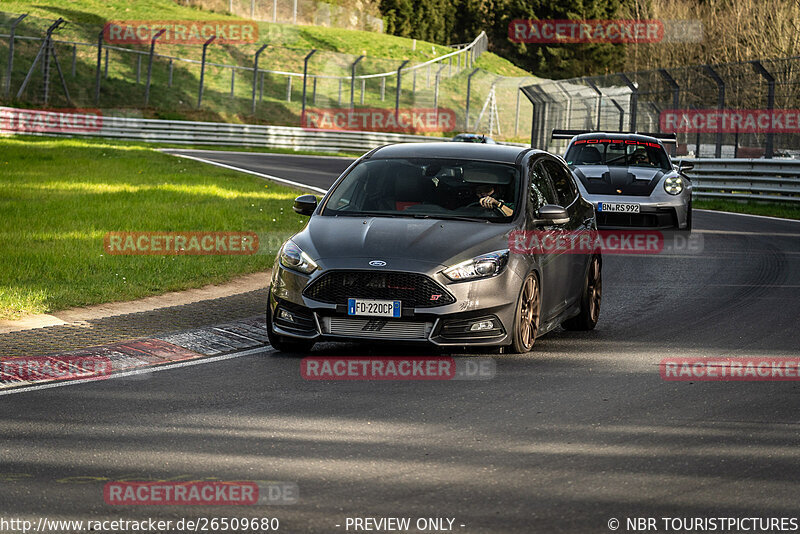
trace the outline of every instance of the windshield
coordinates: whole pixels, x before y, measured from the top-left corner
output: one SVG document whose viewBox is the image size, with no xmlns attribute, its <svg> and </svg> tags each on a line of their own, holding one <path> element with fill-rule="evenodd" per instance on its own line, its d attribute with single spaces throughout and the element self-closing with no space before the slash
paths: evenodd
<svg viewBox="0 0 800 534">
<path fill-rule="evenodd" d="M 657 143 L 652 142 L 632 140 L 596 139 L 583 139 L 574 141 L 567 152 L 565 159 L 569 165 L 605 165 L 612 166 L 656 168 L 664 170 L 671 170 L 672 166 L 668 157 L 662 146 Z"/>
<path fill-rule="evenodd" d="M 420 217 L 447 218 L 466 218 L 499 222 L 510 220 L 514 212 L 519 189 L 519 175 L 514 165 L 479 161 L 423 158 L 407 159 L 380 159 L 364 161 L 355 167 L 338 185 L 332 192 L 321 215 Z"/>
</svg>

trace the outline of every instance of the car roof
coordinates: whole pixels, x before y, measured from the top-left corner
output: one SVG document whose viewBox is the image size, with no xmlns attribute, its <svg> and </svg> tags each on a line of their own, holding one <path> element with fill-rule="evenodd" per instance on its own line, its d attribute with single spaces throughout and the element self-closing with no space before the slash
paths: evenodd
<svg viewBox="0 0 800 534">
<path fill-rule="evenodd" d="M 602 132 L 591 132 L 588 133 L 577 135 L 569 142 L 572 143 L 576 140 L 591 139 L 612 139 L 633 140 L 638 141 L 653 142 L 657 143 L 663 147 L 663 143 L 657 138 L 640 134 L 630 133 Z"/>
<path fill-rule="evenodd" d="M 531 149 L 523 147 L 495 144 L 471 143 L 436 142 L 422 143 L 406 143 L 383 146 L 377 149 L 369 155 L 369 158 L 412 158 L 416 157 L 429 158 L 468 159 L 506 163 L 515 163 L 520 154 Z M 545 153 L 538 149 L 532 152 Z"/>
</svg>

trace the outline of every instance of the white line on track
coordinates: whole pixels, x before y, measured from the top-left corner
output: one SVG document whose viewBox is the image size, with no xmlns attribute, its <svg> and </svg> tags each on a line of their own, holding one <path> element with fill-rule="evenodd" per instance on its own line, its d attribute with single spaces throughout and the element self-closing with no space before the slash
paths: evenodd
<svg viewBox="0 0 800 534">
<path fill-rule="evenodd" d="M 179 155 L 177 154 L 172 154 L 172 151 L 189 152 L 196 152 L 205 153 L 212 152 L 224 154 L 247 155 L 254 155 L 265 156 L 282 157 L 286 156 L 294 158 L 312 158 L 335 159 L 354 161 L 357 157 L 340 156 L 314 155 L 267 152 L 230 151 L 223 150 L 185 149 L 176 149 L 167 148 L 163 149 L 156 149 L 159 151 L 174 155 Z"/>
<path fill-rule="evenodd" d="M 327 190 L 308 185 L 267 174 L 258 172 L 243 168 L 221 163 L 198 157 L 182 154 L 172 153 L 166 152 L 171 155 L 201 162 L 228 169 L 246 173 L 270 180 L 305 189 L 309 189 L 316 192 L 323 194 L 327 193 Z"/>
<path fill-rule="evenodd" d="M 173 369 L 216 362 L 260 353 L 272 350 L 268 345 L 264 347 L 259 347 L 235 353 L 212 357 L 203 358 L 149 367 L 116 373 L 112 374 L 103 380 L 109 380 L 137 375 L 153 373 Z M 67 380 L 31 386 L 22 386 L 6 390 L 0 390 L 0 396 L 23 393 L 27 392 L 60 387 L 76 385 L 87 383 L 96 383 L 100 380 L 96 378 L 73 380 Z"/>
<path fill-rule="evenodd" d="M 730 212 L 718 210 L 697 209 L 693 208 L 693 211 L 698 211 L 710 213 L 715 213 L 748 217 L 752 217 L 759 218 L 776 220 L 781 221 L 785 221 L 798 223 L 800 220 L 796 219 L 792 219 L 770 216 L 759 215 L 751 214 L 747 214 L 735 212 Z"/>
</svg>

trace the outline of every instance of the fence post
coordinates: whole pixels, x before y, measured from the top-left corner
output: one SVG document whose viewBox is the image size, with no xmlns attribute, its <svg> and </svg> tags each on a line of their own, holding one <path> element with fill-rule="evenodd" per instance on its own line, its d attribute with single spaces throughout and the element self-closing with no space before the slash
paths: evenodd
<svg viewBox="0 0 800 534">
<path fill-rule="evenodd" d="M 277 0 L 273 0 L 273 23 L 276 23 L 277 21 Z"/>
<path fill-rule="evenodd" d="M 151 44 L 148 65 L 147 78 L 145 94 L 145 108 L 149 102 L 149 98 L 151 81 L 152 67 L 154 55 L 154 50 L 155 44 L 157 39 L 166 32 L 166 29 L 161 29 L 155 34 L 151 40 Z"/>
<path fill-rule="evenodd" d="M 287 76 L 287 96 L 286 98 L 287 102 L 291 102 L 292 81 L 292 76 Z"/>
<path fill-rule="evenodd" d="M 137 65 L 136 76 L 136 80 L 137 86 L 140 82 L 141 66 L 142 60 L 142 56 L 141 54 L 137 54 Z"/>
<path fill-rule="evenodd" d="M 395 102 L 395 119 L 399 121 L 399 112 L 401 91 L 402 77 L 401 71 L 411 60 L 404 60 L 398 68 L 397 71 L 396 101 Z"/>
<path fill-rule="evenodd" d="M 304 57 L 303 78 L 302 103 L 301 104 L 301 122 L 304 116 L 306 105 L 307 79 L 308 62 L 312 56 L 316 53 L 317 49 L 313 49 Z M 315 79 L 314 89 L 316 89 L 316 77 Z M 314 90 L 315 95 L 317 90 Z"/>
<path fill-rule="evenodd" d="M 364 105 L 365 100 L 366 80 L 367 79 L 362 78 L 361 83 L 361 84 L 360 105 Z"/>
<path fill-rule="evenodd" d="M 434 111 L 437 116 L 437 124 L 438 122 L 438 106 L 439 92 L 440 78 L 441 72 L 448 66 L 444 63 L 437 71 L 435 76 L 434 99 Z"/>
<path fill-rule="evenodd" d="M 236 70 L 233 66 L 231 69 L 231 75 L 230 94 L 230 98 L 234 98 L 235 94 L 235 74 Z"/>
<path fill-rule="evenodd" d="M 269 44 L 265 44 L 260 47 L 256 53 L 254 58 L 253 77 L 252 87 L 251 102 L 251 113 L 255 116 L 256 108 L 256 92 L 259 75 L 258 66 L 259 58 L 260 54 L 261 54 Z"/>
<path fill-rule="evenodd" d="M 385 101 L 385 93 L 386 77 L 384 76 L 382 77 L 381 78 L 381 90 L 380 88 L 381 94 L 381 101 Z"/>
<path fill-rule="evenodd" d="M 313 105 L 317 105 L 317 80 L 318 80 L 316 76 L 314 76 L 313 84 L 312 89 L 312 101 Z"/>
<path fill-rule="evenodd" d="M 638 87 L 626 75 L 621 73 L 620 76 L 631 91 L 630 102 L 630 131 L 635 132 L 637 128 L 637 118 L 638 96 Z M 620 130 L 622 130 L 621 126 Z"/>
<path fill-rule="evenodd" d="M 467 84 L 466 100 L 465 121 L 465 130 L 469 132 L 469 126 L 471 89 L 472 77 L 481 69 L 474 69 L 472 73 L 468 75 Z"/>
<path fill-rule="evenodd" d="M 514 136 L 516 137 L 518 134 L 519 115 L 520 107 L 520 93 L 522 90 L 522 86 L 525 82 L 526 78 L 522 78 L 524 79 L 518 84 L 518 89 L 516 93 L 516 104 L 515 121 Z"/>
<path fill-rule="evenodd" d="M 9 51 L 7 71 L 5 82 L 5 97 L 9 99 L 11 86 L 11 80 L 13 69 L 14 48 L 15 38 L 15 31 L 17 26 L 28 14 L 23 14 L 13 21 L 11 25 L 9 37 Z"/>
<path fill-rule="evenodd" d="M 774 109 L 775 87 L 775 79 L 773 75 L 767 71 L 763 64 L 758 61 L 752 61 L 754 71 L 764 77 L 768 84 L 767 103 L 767 108 L 771 114 Z M 773 157 L 774 145 L 774 132 L 770 131 L 766 135 L 765 158 L 770 159 Z"/>
<path fill-rule="evenodd" d="M 666 69 L 659 69 L 660 74 L 671 88 L 673 92 L 673 109 L 676 110 L 679 108 L 679 101 L 680 87 L 674 79 L 669 73 Z M 672 146 L 671 151 L 672 156 L 677 156 L 677 138 L 676 143 Z"/>
<path fill-rule="evenodd" d="M 104 30 L 99 32 L 98 37 L 98 43 L 97 60 L 95 82 L 95 105 L 99 104 L 100 89 L 101 81 L 102 58 L 103 52 L 103 44 Z"/>
<path fill-rule="evenodd" d="M 718 88 L 718 110 L 722 111 L 725 106 L 725 83 L 715 70 L 709 65 L 704 65 L 703 68 L 715 82 Z M 722 132 L 718 131 L 716 134 L 715 158 L 721 158 L 722 136 Z"/>
<path fill-rule="evenodd" d="M 592 79 L 588 77 L 584 79 L 589 86 L 593 89 L 598 96 L 597 115 L 596 130 L 601 130 L 601 117 L 602 101 L 603 95 L 600 90 L 592 80 Z"/>
<path fill-rule="evenodd" d="M 293 24 L 297 24 L 297 0 L 294 0 L 293 3 Z"/>
<path fill-rule="evenodd" d="M 109 58 L 109 51 L 107 48 L 105 51 L 104 73 L 104 79 L 108 79 Z"/>
<path fill-rule="evenodd" d="M 619 119 L 619 131 L 624 131 L 624 110 L 622 106 L 613 98 L 609 99 L 615 107 L 616 107 L 620 114 Z"/>
<path fill-rule="evenodd" d="M 73 78 L 76 76 L 76 72 L 77 52 L 77 45 L 73 44 L 72 62 L 71 69 L 71 74 Z"/>
<path fill-rule="evenodd" d="M 169 63 L 168 87 L 172 87 L 173 83 L 173 74 L 174 62 L 173 58 L 170 58 Z"/>
<path fill-rule="evenodd" d="M 199 86 L 198 101 L 197 107 L 200 109 L 202 104 L 202 100 L 204 84 L 204 76 L 206 60 L 207 48 L 216 38 L 216 34 L 207 40 L 203 45 L 202 53 L 201 70 Z"/>
<path fill-rule="evenodd" d="M 359 62 L 364 59 L 365 55 L 361 55 L 352 63 L 351 68 L 351 72 L 350 95 L 350 109 L 354 108 L 354 88 L 355 76 L 356 68 Z"/>
</svg>

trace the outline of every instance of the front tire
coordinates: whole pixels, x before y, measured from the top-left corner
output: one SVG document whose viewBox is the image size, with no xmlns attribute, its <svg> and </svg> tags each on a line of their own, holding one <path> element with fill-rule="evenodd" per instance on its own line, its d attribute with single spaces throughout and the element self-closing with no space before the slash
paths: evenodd
<svg viewBox="0 0 800 534">
<path fill-rule="evenodd" d="M 593 330 L 598 322 L 601 302 L 602 298 L 602 284 L 601 257 L 595 254 L 591 259 L 581 299 L 581 305 L 579 314 L 563 322 L 562 327 L 567 330 L 574 331 L 586 331 Z"/>
<path fill-rule="evenodd" d="M 539 281 L 535 274 L 531 273 L 524 279 L 517 302 L 511 348 L 512 353 L 521 354 L 530 352 L 534 344 L 538 330 L 540 318 L 541 296 Z"/>
</svg>

